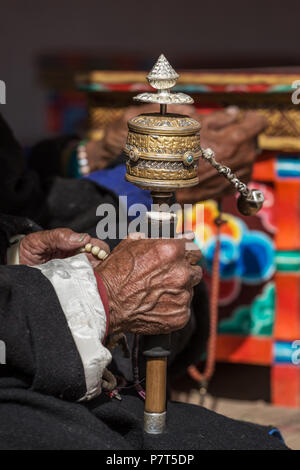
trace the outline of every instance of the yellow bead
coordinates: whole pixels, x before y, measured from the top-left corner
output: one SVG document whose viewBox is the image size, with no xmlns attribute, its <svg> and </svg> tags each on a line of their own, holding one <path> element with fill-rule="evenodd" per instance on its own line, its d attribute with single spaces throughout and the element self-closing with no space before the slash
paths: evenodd
<svg viewBox="0 0 300 470">
<path fill-rule="evenodd" d="M 100 247 L 96 246 L 93 246 L 91 251 L 93 255 L 97 256 L 100 250 Z"/>
<path fill-rule="evenodd" d="M 91 252 L 92 248 L 92 244 L 90 243 L 89 243 L 85 245 L 85 251 L 87 252 Z"/>
<path fill-rule="evenodd" d="M 98 254 L 98 258 L 101 260 L 103 260 L 107 258 L 108 256 L 108 255 L 105 251 L 101 249 Z"/>
</svg>

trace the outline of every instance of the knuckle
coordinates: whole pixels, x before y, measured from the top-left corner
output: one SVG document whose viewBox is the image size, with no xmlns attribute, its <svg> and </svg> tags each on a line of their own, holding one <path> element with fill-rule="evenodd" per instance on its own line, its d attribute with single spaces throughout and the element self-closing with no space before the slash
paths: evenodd
<svg viewBox="0 0 300 470">
<path fill-rule="evenodd" d="M 190 303 L 192 299 L 192 292 L 191 292 L 187 290 L 185 290 L 182 296 L 182 301 L 184 305 L 190 305 Z"/>
<path fill-rule="evenodd" d="M 174 331 L 182 329 L 188 322 L 190 318 L 190 309 L 189 307 L 185 307 L 187 308 L 183 309 L 180 315 L 176 315 L 172 323 L 172 330 L 174 330 Z"/>
<path fill-rule="evenodd" d="M 231 137 L 234 143 L 235 142 L 241 142 L 246 139 L 246 134 L 244 130 L 245 129 L 239 128 L 237 129 L 236 129 L 232 132 Z"/>
<path fill-rule="evenodd" d="M 202 273 L 202 268 L 199 266 L 194 266 L 193 269 L 193 285 L 196 285 L 201 281 L 203 272 Z"/>
<path fill-rule="evenodd" d="M 174 278 L 176 281 L 177 286 L 181 287 L 185 287 L 188 283 L 190 279 L 190 272 L 188 266 L 184 265 L 180 265 L 176 267 Z"/>
<path fill-rule="evenodd" d="M 65 228 L 57 228 L 52 231 L 52 234 L 53 238 L 56 238 L 63 241 L 69 239 L 70 235 L 73 233 L 74 233 L 71 229 Z"/>
<path fill-rule="evenodd" d="M 170 260 L 174 260 L 178 257 L 180 249 L 182 242 L 180 239 L 177 244 L 175 240 L 159 240 L 158 246 L 158 250 L 159 254 L 162 259 Z"/>
</svg>

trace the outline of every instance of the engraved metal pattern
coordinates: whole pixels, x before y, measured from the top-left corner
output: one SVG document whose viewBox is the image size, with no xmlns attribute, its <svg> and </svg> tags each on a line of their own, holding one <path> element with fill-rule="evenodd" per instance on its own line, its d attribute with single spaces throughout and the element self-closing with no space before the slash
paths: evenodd
<svg viewBox="0 0 300 470">
<path fill-rule="evenodd" d="M 139 153 L 137 148 L 131 147 L 128 153 L 130 160 L 132 160 L 134 162 L 138 161 L 139 157 Z"/>
<path fill-rule="evenodd" d="M 158 413 L 150 413 L 146 411 L 144 411 L 144 431 L 150 434 L 160 434 L 165 431 L 166 421 L 166 412 Z"/>
<path fill-rule="evenodd" d="M 183 158 L 183 162 L 186 166 L 190 166 L 194 164 L 194 156 L 192 152 L 188 151 L 184 153 Z"/>
<path fill-rule="evenodd" d="M 171 93 L 170 89 L 175 86 L 179 76 L 169 63 L 163 54 L 161 54 L 156 63 L 148 75 L 147 79 L 151 86 L 157 89 L 158 93 L 142 93 L 133 98 L 135 100 L 149 103 L 170 104 L 191 104 L 195 101 L 191 97 L 183 93 Z"/>
<path fill-rule="evenodd" d="M 176 134 L 181 135 L 190 134 L 194 134 L 200 131 L 201 127 L 200 123 L 194 119 L 186 116 L 168 114 L 163 116 L 160 114 L 144 114 L 135 117 L 131 119 L 128 123 L 129 129 L 135 131 L 145 133 L 152 133 L 157 130 L 158 134 L 168 134 L 172 133 L 172 135 Z"/>
<path fill-rule="evenodd" d="M 144 160 L 139 160 L 136 165 L 132 165 L 127 161 L 126 165 L 128 174 L 141 178 L 145 178 L 155 180 L 174 180 L 189 179 L 197 177 L 198 166 L 196 164 L 188 167 L 184 166 L 183 162 L 156 161 Z"/>
<path fill-rule="evenodd" d="M 133 98 L 134 100 L 143 102 L 147 103 L 164 104 L 193 104 L 194 100 L 189 96 L 183 93 L 168 93 L 166 92 L 165 94 L 161 93 L 160 94 L 146 93 L 142 93 Z"/>
<path fill-rule="evenodd" d="M 202 157 L 212 165 L 218 172 L 220 174 L 224 175 L 227 180 L 234 186 L 236 190 L 240 192 L 243 196 L 248 197 L 251 191 L 250 190 L 245 183 L 241 182 L 229 167 L 221 164 L 215 160 L 215 154 L 212 149 L 208 148 L 202 151 Z"/>
<path fill-rule="evenodd" d="M 178 81 L 179 75 L 175 71 L 166 58 L 163 54 L 161 54 L 152 69 L 147 76 L 148 81 L 153 88 L 160 89 L 167 89 L 171 88 L 176 85 L 177 79 Z"/>
<path fill-rule="evenodd" d="M 168 159 L 171 156 L 178 156 L 180 160 L 186 151 L 190 151 L 194 153 L 195 158 L 199 157 L 201 150 L 199 136 L 164 136 L 140 134 L 133 132 L 129 132 L 127 138 L 127 142 L 124 150 L 127 155 L 133 147 L 136 148 L 140 155 L 149 156 L 159 155 Z"/>
<path fill-rule="evenodd" d="M 262 192 L 256 189 L 250 189 L 246 184 L 239 180 L 229 167 L 223 165 L 216 161 L 214 157 L 215 155 L 212 149 L 208 148 L 202 151 L 202 157 L 207 161 L 217 170 L 219 174 L 223 175 L 235 188 L 240 193 L 243 198 L 240 203 L 239 208 L 244 215 L 253 215 L 258 212 L 261 208 L 263 204 L 264 200 L 264 196 Z M 249 213 L 246 212 L 249 208 Z"/>
</svg>

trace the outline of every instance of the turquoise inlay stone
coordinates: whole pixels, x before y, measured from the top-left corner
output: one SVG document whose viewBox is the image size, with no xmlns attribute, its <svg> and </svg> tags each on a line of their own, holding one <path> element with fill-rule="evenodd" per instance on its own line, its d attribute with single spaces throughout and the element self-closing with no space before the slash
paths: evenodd
<svg viewBox="0 0 300 470">
<path fill-rule="evenodd" d="M 187 160 L 189 163 L 193 161 L 193 156 L 189 156 L 187 159 Z"/>
</svg>

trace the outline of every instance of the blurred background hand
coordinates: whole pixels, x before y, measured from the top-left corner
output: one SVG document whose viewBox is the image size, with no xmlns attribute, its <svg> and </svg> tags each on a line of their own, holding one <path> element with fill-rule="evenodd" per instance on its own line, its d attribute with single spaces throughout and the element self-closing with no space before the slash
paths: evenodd
<svg viewBox="0 0 300 470">
<path fill-rule="evenodd" d="M 217 161 L 229 167 L 242 181 L 246 183 L 250 180 L 254 163 L 257 155 L 257 146 L 256 139 L 259 133 L 263 131 L 267 125 L 267 121 L 256 113 L 251 111 L 240 114 L 238 108 L 231 107 L 226 110 L 212 113 L 206 116 L 198 116 L 198 120 L 201 122 L 202 126 L 200 133 L 201 146 L 203 149 L 210 148 L 215 151 L 215 157 Z M 215 199 L 222 197 L 232 192 L 232 187 L 228 181 L 223 177 L 207 162 L 200 158 L 198 175 L 199 177 L 199 184 L 195 187 L 176 191 L 176 196 L 179 203 L 193 203 L 212 198 Z"/>
</svg>

